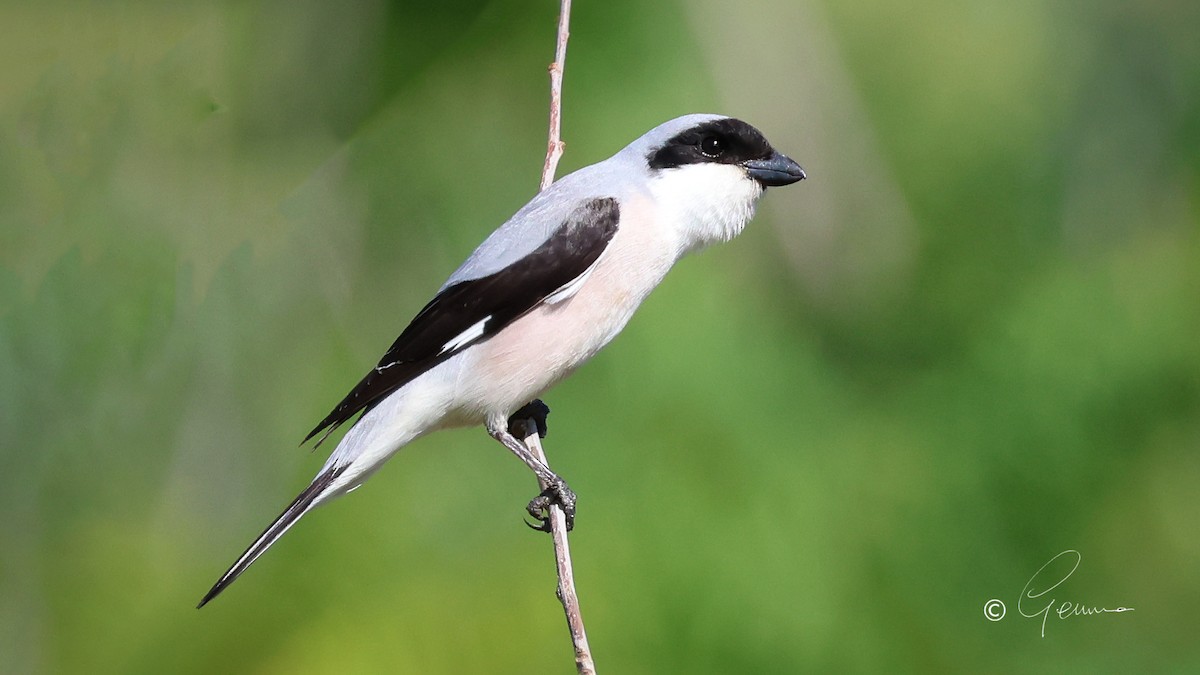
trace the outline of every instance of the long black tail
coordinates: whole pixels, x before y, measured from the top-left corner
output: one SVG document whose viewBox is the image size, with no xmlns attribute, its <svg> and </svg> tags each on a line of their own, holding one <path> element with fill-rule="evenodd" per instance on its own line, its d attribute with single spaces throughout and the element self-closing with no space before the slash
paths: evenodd
<svg viewBox="0 0 1200 675">
<path fill-rule="evenodd" d="M 243 572 L 313 506 L 314 502 L 347 467 L 342 466 L 330 468 L 318 476 L 303 492 L 299 494 L 275 521 L 264 531 L 220 578 L 197 605 L 197 609 L 201 608 L 237 579 Z"/>
</svg>

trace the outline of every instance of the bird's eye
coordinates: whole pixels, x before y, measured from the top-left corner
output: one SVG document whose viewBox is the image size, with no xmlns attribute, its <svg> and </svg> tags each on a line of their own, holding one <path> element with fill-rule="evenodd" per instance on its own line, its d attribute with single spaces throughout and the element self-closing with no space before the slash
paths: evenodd
<svg viewBox="0 0 1200 675">
<path fill-rule="evenodd" d="M 705 136 L 700 143 L 700 149 L 703 154 L 708 157 L 713 158 L 719 157 L 724 152 L 725 148 L 721 140 L 714 136 Z"/>
</svg>

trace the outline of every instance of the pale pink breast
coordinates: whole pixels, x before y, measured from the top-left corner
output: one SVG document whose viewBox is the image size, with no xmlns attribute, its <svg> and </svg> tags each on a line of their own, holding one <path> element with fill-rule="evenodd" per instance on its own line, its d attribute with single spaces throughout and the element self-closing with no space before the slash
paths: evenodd
<svg viewBox="0 0 1200 675">
<path fill-rule="evenodd" d="M 588 279 L 573 297 L 554 305 L 544 305 L 515 321 L 497 336 L 471 350 L 472 357 L 464 369 L 474 376 L 461 378 L 456 398 L 470 408 L 490 413 L 484 406 L 504 400 L 513 409 L 538 396 L 592 356 L 620 332 L 640 304 L 676 261 L 678 248 L 670 233 L 656 226 L 647 199 L 623 205 L 618 232 Z"/>
</svg>

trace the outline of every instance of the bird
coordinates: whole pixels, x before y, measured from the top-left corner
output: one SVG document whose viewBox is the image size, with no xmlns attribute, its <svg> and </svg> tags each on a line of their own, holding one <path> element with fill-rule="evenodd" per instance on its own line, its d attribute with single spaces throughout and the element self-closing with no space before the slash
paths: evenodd
<svg viewBox="0 0 1200 675">
<path fill-rule="evenodd" d="M 526 508 L 545 527 L 547 507 L 557 503 L 574 524 L 576 496 L 565 481 L 535 456 L 509 428 L 509 418 L 591 358 L 623 329 L 638 307 L 682 256 L 734 238 L 744 230 L 766 188 L 790 185 L 807 177 L 800 164 L 775 150 L 759 130 L 736 117 L 690 113 L 658 125 L 605 160 L 577 170 L 552 183 L 491 234 L 465 260 L 407 325 L 381 359 L 305 438 L 303 444 L 320 435 L 317 446 L 335 429 L 357 417 L 312 481 L 224 573 L 200 601 L 199 609 L 223 591 L 310 510 L 358 487 L 404 445 L 440 429 L 479 425 L 531 468 L 546 488 Z"/>
</svg>

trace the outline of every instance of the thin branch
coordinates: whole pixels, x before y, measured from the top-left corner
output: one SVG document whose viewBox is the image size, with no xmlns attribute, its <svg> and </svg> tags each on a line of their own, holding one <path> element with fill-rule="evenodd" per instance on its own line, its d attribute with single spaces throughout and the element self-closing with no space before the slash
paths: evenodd
<svg viewBox="0 0 1200 675">
<path fill-rule="evenodd" d="M 550 505 L 549 515 L 555 553 L 558 580 L 557 595 L 564 609 L 575 653 L 577 670 L 580 675 L 595 675 L 595 667 L 587 640 L 585 628 L 574 583 L 574 578 L 569 547 L 565 514 L 558 505 Z M 561 127 L 562 85 L 568 39 L 571 0 L 561 0 L 555 58 L 549 69 L 551 88 L 548 145 L 540 189 L 545 190 L 554 180 L 558 162 L 566 146 L 561 139 Z M 527 446 L 544 464 L 548 465 L 535 424 L 526 426 L 533 431 L 524 440 Z M 543 483 L 540 487 L 545 490 L 547 486 Z"/>
<path fill-rule="evenodd" d="M 553 182 L 558 162 L 566 146 L 561 139 L 561 97 L 563 73 L 565 65 L 567 42 L 569 35 L 569 24 L 571 0 L 562 0 L 558 25 L 557 42 L 554 62 L 549 67 L 551 92 L 548 147 L 540 187 L 543 191 Z"/>
<path fill-rule="evenodd" d="M 567 536 L 566 516 L 558 505 L 552 505 L 549 510 L 549 515 L 556 560 L 558 579 L 556 594 L 563 606 L 574 648 L 577 670 L 580 675 L 595 675 L 596 671 L 590 650 L 574 584 L 573 570 Z M 546 458 L 535 425 L 529 424 L 534 431 L 524 439 L 525 445 L 545 464 Z M 546 485 L 542 483 L 540 488 L 545 489 Z"/>
</svg>

